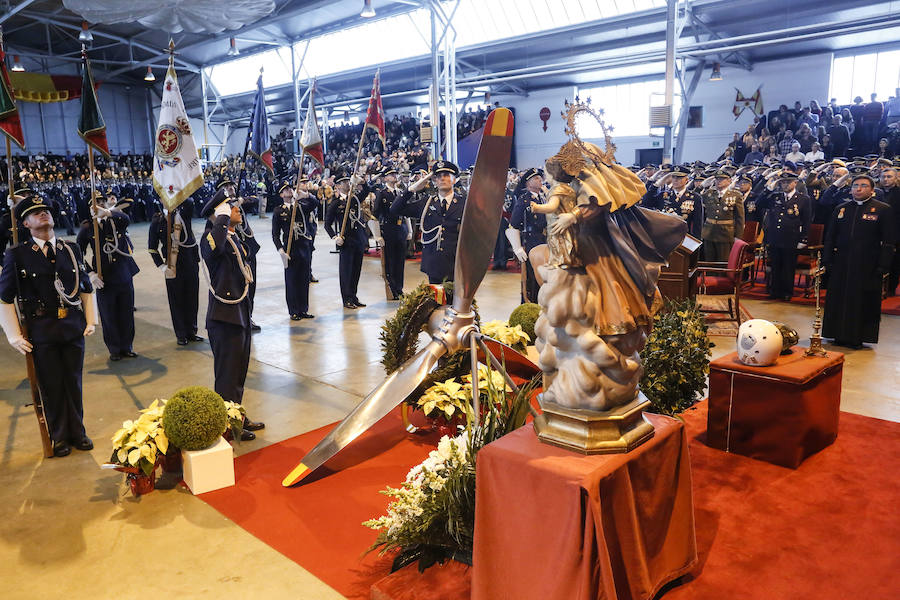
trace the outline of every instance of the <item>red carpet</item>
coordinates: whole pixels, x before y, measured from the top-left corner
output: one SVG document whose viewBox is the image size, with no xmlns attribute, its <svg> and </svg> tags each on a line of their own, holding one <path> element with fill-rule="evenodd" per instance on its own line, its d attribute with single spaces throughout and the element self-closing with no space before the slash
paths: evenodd
<svg viewBox="0 0 900 600">
<path fill-rule="evenodd" d="M 698 543 L 701 565 L 698 574 L 659 595 L 667 600 L 719 600 L 730 598 L 769 600 L 812 598 L 819 600 L 896 598 L 896 573 L 900 572 L 900 519 L 896 516 L 900 498 L 897 459 L 900 455 L 900 424 L 842 413 L 838 441 L 793 470 L 708 448 L 703 442 L 706 425 L 706 403 L 684 414 L 690 440 Z M 392 413 L 339 457 L 345 469 L 298 488 L 283 489 L 279 481 L 328 430 L 321 428 L 235 459 L 236 486 L 200 496 L 210 505 L 350 598 L 369 598 L 369 587 L 388 574 L 390 560 L 361 555 L 377 536 L 359 523 L 383 513 L 389 498 L 376 493 L 386 485 L 399 486 L 409 468 L 425 457 L 435 439 L 411 437 L 403 432 L 397 413 Z M 359 457 L 378 453 L 369 462 L 356 463 Z M 431 599 L 424 592 L 416 598 Z"/>
<path fill-rule="evenodd" d="M 769 299 L 765 284 L 764 274 L 760 273 L 752 287 L 741 291 L 741 297 L 750 299 L 763 300 Z M 900 315 L 900 296 L 895 295 L 887 298 L 882 301 L 881 308 L 881 313 L 888 315 Z M 815 306 L 815 301 L 814 292 L 810 292 L 810 297 L 804 297 L 804 288 L 796 286 L 795 280 L 794 294 L 790 302 L 802 305 L 808 305 Z M 824 288 L 821 292 L 821 299 L 823 307 L 827 292 Z"/>
</svg>

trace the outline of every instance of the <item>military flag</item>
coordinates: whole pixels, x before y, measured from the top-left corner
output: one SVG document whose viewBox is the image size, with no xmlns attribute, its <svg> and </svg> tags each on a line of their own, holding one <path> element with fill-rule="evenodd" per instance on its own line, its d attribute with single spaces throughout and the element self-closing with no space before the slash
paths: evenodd
<svg viewBox="0 0 900 600">
<path fill-rule="evenodd" d="M 307 113 L 303 129 L 301 133 L 300 144 L 303 152 L 315 160 L 318 164 L 324 168 L 324 154 L 321 134 L 319 130 L 317 118 L 314 105 L 314 97 L 315 85 L 310 91 L 308 107 Z"/>
<path fill-rule="evenodd" d="M 260 69 L 260 74 L 257 83 L 257 90 L 250 131 L 251 138 L 249 152 L 266 167 L 270 174 L 274 174 L 272 150 L 268 129 L 263 85 L 262 82 L 262 69 Z"/>
<path fill-rule="evenodd" d="M 153 183 L 155 189 L 164 205 L 169 211 L 173 210 L 203 184 L 204 179 L 196 146 L 184 105 L 173 63 L 171 59 L 165 78 L 158 124 L 155 136 Z"/>
<path fill-rule="evenodd" d="M 81 113 L 78 124 L 78 134 L 87 144 L 108 158 L 109 154 L 105 123 L 100 110 L 90 64 L 85 50 L 82 49 L 82 70 Z"/>
<path fill-rule="evenodd" d="M 364 131 L 369 128 L 374 129 L 378 135 L 383 145 L 385 144 L 385 118 L 380 89 L 380 68 L 376 73 L 373 83 L 373 87 L 368 108 Z"/>
<path fill-rule="evenodd" d="M 9 77 L 5 62 L 5 56 L 2 45 L 2 38 L 0 38 L 0 130 L 10 141 L 14 142 L 23 150 L 25 150 L 25 141 L 17 106 L 14 99 L 12 86 L 10 84 Z"/>
<path fill-rule="evenodd" d="M 753 95 L 749 97 L 745 97 L 740 90 L 736 88 L 736 96 L 733 107 L 733 113 L 736 120 L 747 108 L 757 116 L 762 116 L 763 112 L 763 105 L 761 95 L 761 87 L 759 87 Z"/>
</svg>

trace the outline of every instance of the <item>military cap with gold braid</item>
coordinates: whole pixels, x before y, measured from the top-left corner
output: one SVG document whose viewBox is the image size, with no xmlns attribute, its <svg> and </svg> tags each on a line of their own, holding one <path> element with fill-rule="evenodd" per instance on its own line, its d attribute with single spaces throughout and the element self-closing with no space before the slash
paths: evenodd
<svg viewBox="0 0 900 600">
<path fill-rule="evenodd" d="M 433 164 L 431 174 L 436 175 L 442 173 L 449 173 L 455 177 L 459 175 L 459 168 L 453 162 L 442 160 L 438 160 Z"/>
<path fill-rule="evenodd" d="M 281 183 L 278 188 L 277 193 L 279 194 L 286 189 L 293 189 L 293 184 L 290 178 L 285 178 Z"/>
<path fill-rule="evenodd" d="M 42 211 L 49 211 L 50 207 L 46 204 L 42 198 L 32 192 L 16 205 L 15 210 L 16 218 L 20 221 L 30 214 Z"/>
</svg>

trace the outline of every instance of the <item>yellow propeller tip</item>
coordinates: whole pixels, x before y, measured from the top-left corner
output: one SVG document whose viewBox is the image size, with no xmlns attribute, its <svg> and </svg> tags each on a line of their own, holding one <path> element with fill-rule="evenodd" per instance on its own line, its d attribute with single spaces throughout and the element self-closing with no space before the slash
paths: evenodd
<svg viewBox="0 0 900 600">
<path fill-rule="evenodd" d="M 299 481 L 309 469 L 305 464 L 301 463 L 296 467 L 294 468 L 282 482 L 283 487 L 290 487 L 294 485 L 299 482 Z"/>
</svg>

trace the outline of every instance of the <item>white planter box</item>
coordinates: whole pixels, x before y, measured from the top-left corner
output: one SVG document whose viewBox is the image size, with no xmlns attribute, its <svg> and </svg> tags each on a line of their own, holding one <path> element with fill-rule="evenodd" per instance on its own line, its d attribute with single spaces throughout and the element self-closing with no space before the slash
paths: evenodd
<svg viewBox="0 0 900 600">
<path fill-rule="evenodd" d="M 198 451 L 182 451 L 183 469 L 183 478 L 192 493 L 196 495 L 234 485 L 234 467 L 233 448 L 224 438 L 220 437 L 217 443 L 207 449 Z"/>
</svg>

